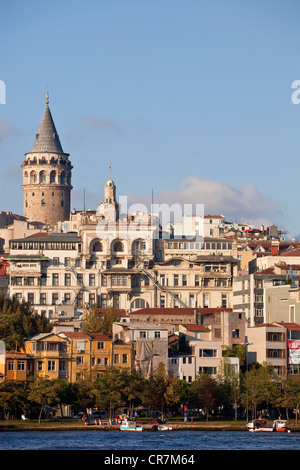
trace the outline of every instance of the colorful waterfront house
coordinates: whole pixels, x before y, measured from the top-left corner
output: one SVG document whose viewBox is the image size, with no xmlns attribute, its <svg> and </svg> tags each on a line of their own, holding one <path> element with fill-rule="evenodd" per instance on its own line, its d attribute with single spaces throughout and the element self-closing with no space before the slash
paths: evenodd
<svg viewBox="0 0 300 470">
<path fill-rule="evenodd" d="M 69 343 L 67 339 L 56 334 L 51 333 L 41 333 L 35 335 L 25 342 L 25 353 L 32 355 L 34 358 L 34 378 L 56 379 L 58 378 L 69 381 L 70 377 L 69 372 L 69 361 L 70 363 L 69 354 Z"/>
<path fill-rule="evenodd" d="M 24 381 L 28 380 L 33 374 L 33 367 L 34 361 L 32 356 L 28 354 L 17 351 L 5 351 L 5 370 L 3 380 L 7 380 Z"/>
<path fill-rule="evenodd" d="M 112 339 L 107 336 L 103 334 L 93 333 L 89 333 L 91 340 L 91 359 L 90 357 L 92 375 L 93 377 L 97 376 L 105 371 L 108 367 L 112 365 Z"/>
<path fill-rule="evenodd" d="M 112 365 L 117 368 L 122 369 L 128 369 L 130 372 L 134 370 L 134 351 L 132 342 L 125 342 L 117 340 L 112 343 Z"/>
<path fill-rule="evenodd" d="M 71 383 L 83 379 L 90 378 L 94 378 L 105 371 L 107 367 L 111 366 L 111 345 L 112 341 L 107 335 L 78 332 L 62 332 L 58 335 L 64 338 L 69 342 L 69 375 Z"/>
</svg>

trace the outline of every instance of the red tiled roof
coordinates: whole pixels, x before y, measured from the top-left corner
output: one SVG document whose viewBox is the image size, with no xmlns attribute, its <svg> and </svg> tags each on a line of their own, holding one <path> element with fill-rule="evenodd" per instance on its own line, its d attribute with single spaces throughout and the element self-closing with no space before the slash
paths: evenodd
<svg viewBox="0 0 300 470">
<path fill-rule="evenodd" d="M 103 334 L 99 333 L 92 333 L 74 332 L 62 332 L 65 336 L 71 339 L 72 338 L 78 338 L 78 339 L 82 338 L 89 339 L 100 340 L 105 341 L 103 340 L 111 341 L 111 338 Z"/>
<path fill-rule="evenodd" d="M 194 331 L 204 331 L 208 332 L 211 330 L 203 325 L 195 324 L 183 324 L 182 326 L 186 328 L 187 330 Z"/>
</svg>

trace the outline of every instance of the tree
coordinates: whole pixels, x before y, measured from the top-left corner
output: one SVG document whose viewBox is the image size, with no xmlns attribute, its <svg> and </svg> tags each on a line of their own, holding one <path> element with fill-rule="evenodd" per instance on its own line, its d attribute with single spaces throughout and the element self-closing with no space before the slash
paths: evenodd
<svg viewBox="0 0 300 470">
<path fill-rule="evenodd" d="M 126 404 L 126 399 L 124 391 L 125 387 L 128 386 L 129 378 L 129 374 L 125 371 L 120 370 L 113 368 L 108 369 L 95 380 L 92 387 L 91 392 L 93 395 L 96 406 L 109 410 L 110 419 L 112 419 L 113 413 L 115 409 Z"/>
<path fill-rule="evenodd" d="M 195 381 L 192 382 L 191 387 L 191 402 L 194 406 L 205 409 L 206 421 L 208 421 L 209 411 L 215 407 L 218 404 L 220 396 L 220 391 L 217 382 L 214 378 L 207 374 L 198 374 Z"/>
<path fill-rule="evenodd" d="M 235 420 L 237 420 L 238 401 L 240 394 L 240 379 L 239 375 L 233 368 L 228 358 L 225 356 L 221 361 L 218 369 L 218 373 L 217 378 L 222 396 L 223 405 L 232 405 L 235 411 Z"/>
<path fill-rule="evenodd" d="M 83 323 L 82 331 L 85 333 L 102 333 L 102 321 L 96 307 L 91 307 L 93 308 L 90 308 Z"/>
<path fill-rule="evenodd" d="M 295 409 L 296 413 L 296 424 L 297 424 L 300 402 L 300 376 L 296 376 L 292 381 L 290 378 L 280 380 L 280 391 L 281 393 L 277 396 L 276 403 L 279 407 L 284 407 L 286 411 L 286 419 L 289 420 L 289 409 Z"/>
<path fill-rule="evenodd" d="M 88 312 L 86 318 L 83 322 L 83 326 L 82 331 L 86 333 L 99 333 L 107 335 L 108 337 L 112 337 L 112 324 L 120 319 L 119 315 L 114 308 L 111 307 L 107 308 L 103 314 L 99 314 L 99 313 L 96 307 L 92 307 Z"/>
<path fill-rule="evenodd" d="M 40 406 L 39 420 L 39 424 L 41 423 L 42 415 L 44 408 L 46 405 L 50 407 L 57 405 L 59 401 L 58 397 L 57 397 L 54 385 L 56 380 L 39 379 L 37 383 L 32 383 L 30 386 L 30 391 L 28 397 L 32 402 L 34 402 Z"/>
<path fill-rule="evenodd" d="M 127 400 L 129 405 L 130 415 L 132 420 L 133 410 L 137 405 L 142 403 L 142 401 L 145 389 L 146 381 L 141 375 L 140 371 L 135 371 L 130 373 L 129 379 L 123 390 L 123 392 Z"/>
<path fill-rule="evenodd" d="M 273 367 L 270 364 L 264 363 L 256 367 L 252 367 L 244 376 L 242 397 L 243 403 L 250 402 L 252 410 L 252 418 L 255 419 L 257 415 L 257 409 L 259 405 L 265 405 L 268 409 L 270 404 L 274 402 L 275 398 L 278 394 L 279 389 Z"/>
<path fill-rule="evenodd" d="M 0 293 L 0 337 L 5 343 L 7 349 L 14 349 L 18 346 L 22 347 L 27 338 L 39 332 L 46 332 L 52 330 L 52 326 L 48 320 L 43 316 L 33 314 L 31 305 L 23 300 L 21 303 L 14 295 L 12 298 L 7 297 L 2 293 Z"/>
<path fill-rule="evenodd" d="M 159 363 L 149 377 L 144 400 L 148 407 L 161 411 L 163 417 L 167 407 L 172 407 L 179 403 L 180 401 L 183 388 L 177 378 L 171 374 L 170 375 L 166 372 L 165 367 L 163 363 Z"/>
<path fill-rule="evenodd" d="M 28 391 L 27 382 L 23 381 L 6 381 L 0 385 L 0 407 L 5 415 L 6 418 L 9 419 L 10 415 L 18 416 L 22 413 L 26 411 L 29 403 L 28 398 Z"/>
<path fill-rule="evenodd" d="M 166 403 L 166 395 L 168 384 L 168 376 L 165 370 L 165 367 L 163 363 L 159 363 L 155 369 L 152 372 L 148 380 L 148 384 L 147 389 L 145 395 L 145 401 L 150 408 L 161 411 L 162 415 L 164 414 Z"/>
<path fill-rule="evenodd" d="M 60 407 L 61 414 L 62 418 L 64 416 L 63 409 L 63 405 L 71 405 L 75 400 L 76 394 L 72 383 L 69 383 L 60 379 L 55 379 L 53 382 L 53 394 L 57 401 Z"/>
</svg>

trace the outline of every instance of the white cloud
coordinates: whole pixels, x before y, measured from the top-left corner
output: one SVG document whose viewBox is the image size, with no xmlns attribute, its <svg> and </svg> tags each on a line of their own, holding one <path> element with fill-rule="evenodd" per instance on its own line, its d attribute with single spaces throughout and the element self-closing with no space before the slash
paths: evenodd
<svg viewBox="0 0 300 470">
<path fill-rule="evenodd" d="M 278 219 L 282 217 L 280 203 L 274 199 L 266 196 L 261 193 L 256 186 L 249 183 L 242 187 L 234 188 L 230 186 L 216 181 L 212 181 L 190 176 L 183 180 L 178 190 L 174 190 L 166 189 L 154 194 L 154 203 L 159 204 L 165 203 L 170 205 L 175 204 L 204 204 L 204 213 L 214 215 L 224 215 L 227 221 L 248 222 L 257 226 L 274 224 L 278 225 Z M 128 195 L 128 206 L 136 203 L 144 203 L 148 208 L 151 201 L 151 196 L 142 196 L 132 194 Z"/>
</svg>

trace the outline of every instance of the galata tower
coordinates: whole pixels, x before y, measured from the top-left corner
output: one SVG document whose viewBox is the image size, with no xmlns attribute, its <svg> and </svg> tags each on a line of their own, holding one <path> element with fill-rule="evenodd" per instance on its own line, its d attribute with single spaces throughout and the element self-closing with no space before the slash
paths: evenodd
<svg viewBox="0 0 300 470">
<path fill-rule="evenodd" d="M 69 154 L 64 153 L 59 137 L 56 130 L 49 106 L 49 97 L 47 88 L 46 101 L 46 108 L 33 146 L 31 152 L 25 154 L 26 159 L 22 163 L 23 175 L 23 215 L 30 221 L 38 221 L 55 227 L 59 221 L 69 220 L 70 211 L 71 183 L 71 174 L 72 166 L 69 160 Z"/>
</svg>

